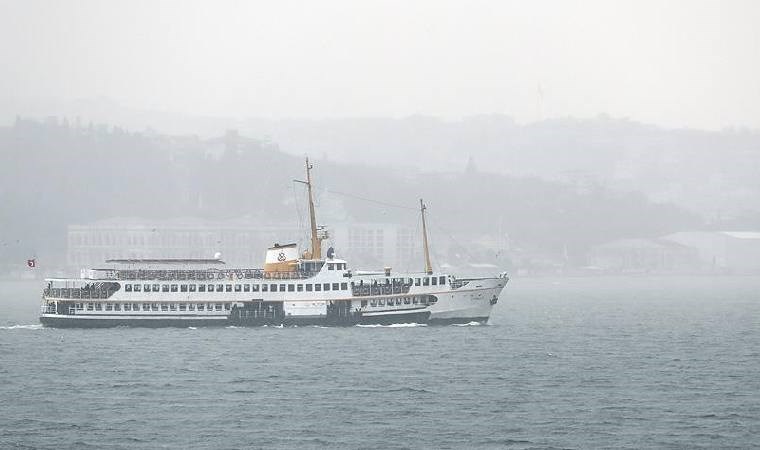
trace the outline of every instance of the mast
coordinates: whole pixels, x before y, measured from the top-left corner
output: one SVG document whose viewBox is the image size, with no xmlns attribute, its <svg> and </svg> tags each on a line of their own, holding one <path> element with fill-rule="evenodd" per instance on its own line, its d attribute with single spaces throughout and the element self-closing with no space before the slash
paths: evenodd
<svg viewBox="0 0 760 450">
<path fill-rule="evenodd" d="M 420 199 L 420 207 L 422 219 L 423 241 L 424 252 L 425 260 L 425 270 L 427 274 L 432 274 L 432 267 L 430 259 L 428 240 L 427 235 L 426 222 L 425 215 L 426 207 L 422 199 Z"/>
<path fill-rule="evenodd" d="M 316 223 L 315 210 L 313 198 L 311 174 L 309 173 L 313 167 L 309 162 L 308 156 L 306 159 L 306 171 L 307 177 L 306 181 L 294 180 L 307 186 L 309 201 L 310 231 L 311 229 L 311 250 L 310 259 L 321 259 L 321 240 L 323 238 L 318 235 L 318 228 Z"/>
</svg>

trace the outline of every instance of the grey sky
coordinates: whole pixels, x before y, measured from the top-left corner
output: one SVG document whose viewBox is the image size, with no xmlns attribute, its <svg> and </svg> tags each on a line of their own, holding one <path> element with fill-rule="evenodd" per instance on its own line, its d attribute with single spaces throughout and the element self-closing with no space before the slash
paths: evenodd
<svg viewBox="0 0 760 450">
<path fill-rule="evenodd" d="M 604 1 L 560 2 L 328 1 L 206 2 L 0 1 L 0 99 L 10 105 L 104 96 L 130 107 L 233 117 L 312 117 L 433 115 L 451 118 L 484 113 L 505 113 L 525 123 L 543 117 L 572 116 L 585 117 L 605 113 L 663 125 L 714 129 L 732 125 L 760 127 L 760 1 Z"/>
</svg>

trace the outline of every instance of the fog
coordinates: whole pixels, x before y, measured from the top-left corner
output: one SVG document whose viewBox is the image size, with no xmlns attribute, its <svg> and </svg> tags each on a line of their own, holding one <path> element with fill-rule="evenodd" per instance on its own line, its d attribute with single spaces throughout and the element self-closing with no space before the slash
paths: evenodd
<svg viewBox="0 0 760 450">
<path fill-rule="evenodd" d="M 318 217 L 333 234 L 330 243 L 353 262 L 376 268 L 388 263 L 414 269 L 420 260 L 418 198 L 424 197 L 429 207 L 436 267 L 469 271 L 505 269 L 519 273 L 757 272 L 760 252 L 760 8 L 756 2 L 318 2 L 29 2 L 0 2 L 0 232 L 0 272 L 9 276 L 28 276 L 24 261 L 35 258 L 48 273 L 97 263 L 108 257 L 209 257 L 219 250 L 232 262 L 256 264 L 273 240 L 305 242 L 305 192 L 291 180 L 303 177 L 303 157 L 308 154 L 315 163 Z"/>
</svg>

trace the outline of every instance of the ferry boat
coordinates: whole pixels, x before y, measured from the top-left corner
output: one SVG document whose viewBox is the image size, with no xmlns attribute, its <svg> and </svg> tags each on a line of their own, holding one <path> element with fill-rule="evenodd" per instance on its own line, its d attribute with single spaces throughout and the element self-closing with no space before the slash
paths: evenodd
<svg viewBox="0 0 760 450">
<path fill-rule="evenodd" d="M 322 258 L 322 242 L 328 235 L 317 226 L 312 190 L 311 164 L 306 158 L 306 181 L 299 181 L 307 186 L 311 234 L 310 248 L 300 255 L 296 244 L 276 244 L 267 250 L 263 268 L 230 268 L 220 259 L 108 259 L 103 267 L 82 270 L 79 278 L 48 278 L 43 291 L 40 321 L 44 326 L 56 327 L 171 326 L 281 326 L 302 325 L 347 326 L 361 324 L 441 324 L 486 322 L 508 280 L 506 273 L 484 278 L 462 278 L 433 270 L 428 247 L 425 203 L 420 199 L 425 271 L 401 274 L 387 267 L 380 271 L 360 271 L 350 268 L 348 262 L 337 257 L 331 247 Z"/>
</svg>

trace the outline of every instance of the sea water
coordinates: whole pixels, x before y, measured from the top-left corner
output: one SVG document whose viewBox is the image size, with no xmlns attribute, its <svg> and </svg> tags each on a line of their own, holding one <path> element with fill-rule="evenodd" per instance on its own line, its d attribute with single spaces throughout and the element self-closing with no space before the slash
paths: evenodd
<svg viewBox="0 0 760 450">
<path fill-rule="evenodd" d="M 760 446 L 760 277 L 725 277 L 535 278 L 513 279 L 503 293 L 488 325 L 449 326 L 299 327 L 144 329 L 43 329 L 36 320 L 42 283 L 0 282 L 0 448 L 90 448 L 94 449 L 213 448 L 668 448 L 747 448 Z"/>
</svg>

